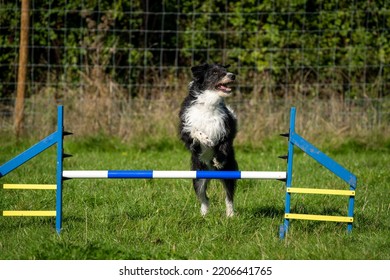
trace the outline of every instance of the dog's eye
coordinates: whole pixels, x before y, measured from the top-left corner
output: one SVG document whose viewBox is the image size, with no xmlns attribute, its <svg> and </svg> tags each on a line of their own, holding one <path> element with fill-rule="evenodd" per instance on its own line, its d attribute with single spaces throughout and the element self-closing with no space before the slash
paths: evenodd
<svg viewBox="0 0 390 280">
<path fill-rule="evenodd" d="M 214 72 L 211 74 L 216 75 L 218 74 L 218 71 L 212 71 Z"/>
</svg>

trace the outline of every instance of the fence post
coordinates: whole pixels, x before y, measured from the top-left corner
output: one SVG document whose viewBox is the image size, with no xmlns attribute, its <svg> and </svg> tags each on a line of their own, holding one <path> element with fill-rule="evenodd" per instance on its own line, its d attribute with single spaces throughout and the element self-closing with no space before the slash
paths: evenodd
<svg viewBox="0 0 390 280">
<path fill-rule="evenodd" d="M 15 103 L 14 114 L 14 131 L 17 137 L 21 134 L 23 125 L 24 105 L 24 101 L 26 85 L 26 77 L 28 58 L 29 17 L 29 0 L 22 0 L 21 13 L 21 24 L 20 35 L 19 58 L 18 77 L 17 90 L 17 94 Z"/>
</svg>

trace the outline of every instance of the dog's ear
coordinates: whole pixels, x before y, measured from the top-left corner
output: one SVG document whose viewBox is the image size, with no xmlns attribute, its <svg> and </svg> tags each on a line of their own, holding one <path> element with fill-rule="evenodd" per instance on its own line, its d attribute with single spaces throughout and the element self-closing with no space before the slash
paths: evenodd
<svg viewBox="0 0 390 280">
<path fill-rule="evenodd" d="M 226 69 L 228 69 L 230 66 L 230 64 L 229 64 L 222 66 Z"/>
<path fill-rule="evenodd" d="M 209 64 L 206 63 L 201 65 L 192 67 L 191 69 L 193 76 L 194 80 L 196 80 L 198 82 L 202 82 L 202 81 L 207 70 L 209 68 Z"/>
</svg>

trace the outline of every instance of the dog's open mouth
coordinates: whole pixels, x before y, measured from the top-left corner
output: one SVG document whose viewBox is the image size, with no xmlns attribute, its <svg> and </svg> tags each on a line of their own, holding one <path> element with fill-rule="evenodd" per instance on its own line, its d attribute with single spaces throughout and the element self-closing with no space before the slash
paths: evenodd
<svg viewBox="0 0 390 280">
<path fill-rule="evenodd" d="M 216 87 L 216 89 L 224 92 L 225 93 L 230 93 L 232 89 L 227 86 L 228 83 L 224 83 L 222 84 L 223 83 L 219 84 Z"/>
</svg>

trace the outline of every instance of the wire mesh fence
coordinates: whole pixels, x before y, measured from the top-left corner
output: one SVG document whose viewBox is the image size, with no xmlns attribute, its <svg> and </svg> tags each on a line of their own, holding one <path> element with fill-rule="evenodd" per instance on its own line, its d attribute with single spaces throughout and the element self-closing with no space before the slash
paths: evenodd
<svg viewBox="0 0 390 280">
<path fill-rule="evenodd" d="M 333 122 L 339 132 L 344 126 L 351 130 L 367 130 L 388 128 L 390 120 L 390 40 L 390 1 L 290 0 L 172 0 L 152 1 L 148 0 L 110 1 L 106 0 L 80 1 L 50 1 L 30 0 L 29 54 L 27 82 L 27 96 L 24 126 L 31 130 L 42 127 L 43 120 L 55 118 L 46 108 L 62 102 L 79 117 L 84 116 L 85 126 L 111 133 L 127 134 L 124 123 L 131 117 L 150 119 L 150 108 L 160 108 L 159 117 L 171 123 L 176 122 L 176 116 L 165 112 L 176 112 L 191 77 L 190 67 L 205 62 L 231 64 L 230 70 L 239 76 L 235 89 L 235 95 L 231 100 L 237 111 L 263 127 L 270 126 L 263 119 L 285 118 L 274 113 L 291 105 L 298 105 L 310 111 L 313 117 L 319 115 Z M 5 131 L 11 127 L 17 79 L 21 5 L 19 0 L 0 1 L 0 125 Z M 266 115 L 259 116 L 259 110 Z M 80 131 L 91 131 L 84 128 Z"/>
</svg>

